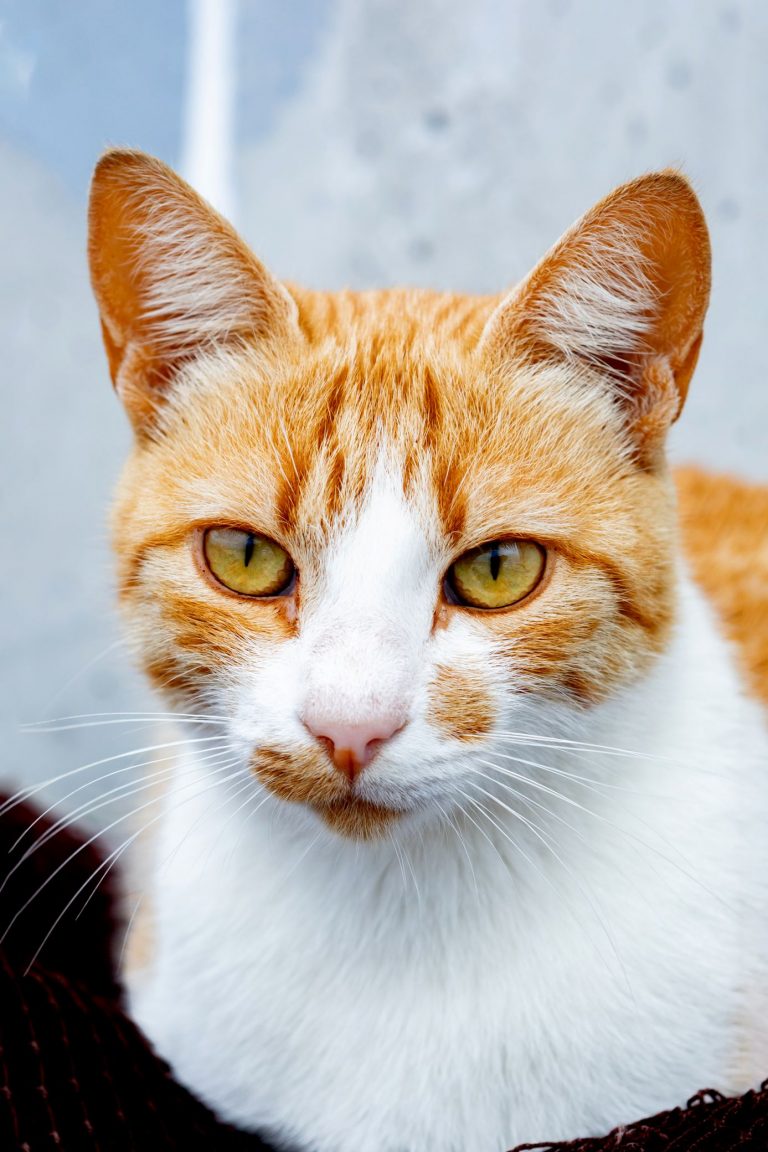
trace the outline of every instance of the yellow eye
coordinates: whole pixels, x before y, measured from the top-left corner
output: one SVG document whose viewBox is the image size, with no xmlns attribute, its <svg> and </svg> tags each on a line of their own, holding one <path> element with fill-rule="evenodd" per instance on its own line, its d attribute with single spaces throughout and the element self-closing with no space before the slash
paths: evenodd
<svg viewBox="0 0 768 1152">
<path fill-rule="evenodd" d="M 257 597 L 272 596 L 284 591 L 291 582 L 294 574 L 294 565 L 288 553 L 273 541 L 257 534 L 237 529 L 220 527 L 208 529 L 205 533 L 203 544 L 205 558 L 211 573 L 227 588 L 243 595 Z"/>
<path fill-rule="evenodd" d="M 521 540 L 496 541 L 473 549 L 461 556 L 449 569 L 447 582 L 456 599 L 464 604 L 483 609 L 497 609 L 509 606 L 521 600 L 531 592 L 539 582 L 544 570 L 546 555 L 544 549 L 533 541 Z"/>
</svg>

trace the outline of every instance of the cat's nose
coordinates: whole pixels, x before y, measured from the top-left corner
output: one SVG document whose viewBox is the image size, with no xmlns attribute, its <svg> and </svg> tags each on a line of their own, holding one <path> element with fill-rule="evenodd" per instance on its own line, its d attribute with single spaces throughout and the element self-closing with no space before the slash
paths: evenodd
<svg viewBox="0 0 768 1152">
<path fill-rule="evenodd" d="M 304 717 L 304 725 L 317 739 L 327 744 L 335 767 L 352 781 L 372 759 L 381 743 L 391 737 L 404 726 L 403 716 L 387 712 L 359 723 L 342 723 L 309 715 Z"/>
</svg>

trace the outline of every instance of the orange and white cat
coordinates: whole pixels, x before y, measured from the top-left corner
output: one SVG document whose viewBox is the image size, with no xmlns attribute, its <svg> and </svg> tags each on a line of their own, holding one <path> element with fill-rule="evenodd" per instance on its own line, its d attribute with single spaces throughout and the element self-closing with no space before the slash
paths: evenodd
<svg viewBox="0 0 768 1152">
<path fill-rule="evenodd" d="M 167 785 L 151 884 L 153 954 L 131 981 L 132 1011 L 177 1075 L 225 1118 L 305 1152 L 499 1152 L 517 1142 L 585 1135 L 683 1101 L 699 1087 L 742 1087 L 768 1072 L 761 1017 L 768 952 L 768 740 L 759 703 L 750 698 L 721 625 L 680 558 L 675 491 L 664 457 L 665 434 L 681 410 L 699 351 L 711 263 L 705 222 L 691 187 L 674 171 L 646 176 L 618 189 L 577 223 L 519 286 L 503 297 L 473 298 L 411 290 L 320 293 L 278 283 L 212 209 L 163 164 L 137 152 L 111 151 L 96 167 L 90 211 L 92 274 L 112 376 L 137 433 L 113 514 L 120 597 L 131 637 L 150 676 L 178 708 L 188 738 Z M 695 560 L 716 586 L 730 514 L 720 512 Z M 747 599 L 768 567 L 763 540 L 735 573 Z M 707 508 L 707 482 L 689 474 L 686 491 Z M 756 685 L 766 645 L 748 669 Z"/>
</svg>

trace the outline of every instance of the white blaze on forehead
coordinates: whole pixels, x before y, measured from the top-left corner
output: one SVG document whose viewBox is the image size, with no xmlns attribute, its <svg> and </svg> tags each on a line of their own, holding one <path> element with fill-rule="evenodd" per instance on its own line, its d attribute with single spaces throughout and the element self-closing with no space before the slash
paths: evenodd
<svg viewBox="0 0 768 1152">
<path fill-rule="evenodd" d="M 379 461 L 359 515 L 341 533 L 330 546 L 325 560 L 323 590 L 300 629 L 305 689 L 304 708 L 346 723 L 360 723 L 379 713 L 408 715 L 420 665 L 420 654 L 430 634 L 439 578 L 438 566 L 428 547 L 427 532 L 416 510 L 404 497 L 400 469 L 384 456 Z"/>
</svg>

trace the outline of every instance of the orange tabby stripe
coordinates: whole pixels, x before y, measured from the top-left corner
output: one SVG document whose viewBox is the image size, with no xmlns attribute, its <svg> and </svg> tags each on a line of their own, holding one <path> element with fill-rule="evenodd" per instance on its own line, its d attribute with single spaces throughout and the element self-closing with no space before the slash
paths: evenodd
<svg viewBox="0 0 768 1152">
<path fill-rule="evenodd" d="M 495 715 L 484 680 L 446 665 L 437 665 L 435 678 L 430 688 L 428 718 L 442 733 L 457 740 L 470 742 L 488 735 L 492 729 Z"/>
</svg>

